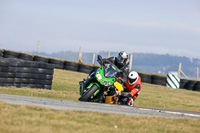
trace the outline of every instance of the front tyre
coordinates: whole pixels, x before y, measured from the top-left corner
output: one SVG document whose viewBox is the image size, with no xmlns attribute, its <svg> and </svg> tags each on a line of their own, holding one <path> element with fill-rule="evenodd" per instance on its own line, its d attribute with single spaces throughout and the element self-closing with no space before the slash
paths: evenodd
<svg viewBox="0 0 200 133">
<path fill-rule="evenodd" d="M 90 101 L 94 100 L 95 95 L 94 97 L 95 92 L 100 88 L 95 84 L 94 84 L 90 87 L 91 88 L 87 90 L 79 99 L 79 101 Z"/>
</svg>

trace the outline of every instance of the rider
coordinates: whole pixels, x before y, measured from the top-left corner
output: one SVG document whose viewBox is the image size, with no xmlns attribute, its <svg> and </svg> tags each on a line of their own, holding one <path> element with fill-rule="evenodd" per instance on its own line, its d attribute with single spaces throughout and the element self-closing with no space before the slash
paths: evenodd
<svg viewBox="0 0 200 133">
<path fill-rule="evenodd" d="M 121 103 L 118 104 L 125 104 L 131 106 L 133 106 L 133 102 L 135 101 L 138 96 L 142 86 L 141 83 L 141 78 L 138 74 L 137 72 L 133 71 L 131 71 L 128 75 L 128 77 L 126 81 L 126 84 L 124 88 L 125 88 L 124 92 L 120 92 L 122 93 L 117 95 L 121 95 Z"/>
<path fill-rule="evenodd" d="M 114 64 L 122 71 L 120 75 L 118 76 L 122 78 L 121 81 L 122 79 L 122 83 L 125 83 L 129 72 L 128 61 L 128 54 L 126 52 L 122 51 L 120 51 L 117 56 L 117 57 L 104 58 L 103 61 L 104 63 L 105 61 L 105 63 L 110 61 L 111 62 Z"/>
<path fill-rule="evenodd" d="M 104 58 L 103 61 L 105 63 L 109 63 L 109 61 L 117 66 L 121 71 L 120 75 L 118 76 L 122 78 L 120 80 L 122 84 L 125 84 L 129 71 L 128 62 L 128 54 L 126 52 L 122 51 L 118 53 L 117 57 Z M 82 93 L 80 93 L 82 96 L 84 89 L 84 87 L 80 85 L 84 83 L 85 84 L 89 83 L 89 82 L 94 79 L 90 77 L 94 77 L 95 73 L 95 70 L 92 71 L 91 71 L 87 79 L 85 80 L 84 78 L 84 81 L 79 82 L 80 86 L 80 92 Z"/>
</svg>

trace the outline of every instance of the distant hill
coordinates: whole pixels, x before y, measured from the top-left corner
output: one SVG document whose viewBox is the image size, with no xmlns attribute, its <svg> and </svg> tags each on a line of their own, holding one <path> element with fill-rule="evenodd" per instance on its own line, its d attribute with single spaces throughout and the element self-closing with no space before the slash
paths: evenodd
<svg viewBox="0 0 200 133">
<path fill-rule="evenodd" d="M 178 66 L 180 61 L 182 64 L 182 69 L 185 74 L 189 77 L 192 78 L 196 78 L 196 73 L 197 67 L 200 67 L 200 59 L 195 58 L 191 59 L 187 57 L 172 56 L 172 55 L 167 54 L 163 55 L 155 54 L 137 53 L 133 53 L 133 56 L 132 69 L 138 71 L 151 73 L 158 74 L 166 74 L 170 71 L 178 71 Z M 42 52 L 44 53 L 39 53 L 39 55 L 57 58 L 68 60 L 77 61 L 78 57 L 78 52 L 66 51 L 60 51 L 62 52 L 58 52 L 49 54 Z M 93 55 L 94 53 L 87 53 L 83 52 L 82 55 L 82 62 L 92 63 Z M 95 53 L 96 56 L 99 54 L 100 55 L 104 58 L 108 57 L 108 52 L 102 51 L 98 53 Z M 117 54 L 117 52 L 110 52 L 110 56 L 116 56 Z M 96 60 L 96 57 L 95 59 L 95 64 L 98 64 Z"/>
</svg>

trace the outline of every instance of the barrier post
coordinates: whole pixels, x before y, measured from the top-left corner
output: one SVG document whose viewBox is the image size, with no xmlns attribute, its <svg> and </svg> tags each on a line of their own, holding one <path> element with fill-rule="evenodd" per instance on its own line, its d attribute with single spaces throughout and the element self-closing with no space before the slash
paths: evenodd
<svg viewBox="0 0 200 133">
<path fill-rule="evenodd" d="M 95 58 L 95 54 L 94 52 L 93 57 L 92 64 L 94 64 Z"/>
<path fill-rule="evenodd" d="M 179 63 L 178 72 L 178 77 L 180 80 L 180 75 L 181 67 L 181 63 Z"/>
<path fill-rule="evenodd" d="M 82 62 L 81 59 L 82 58 L 81 47 L 79 49 L 78 61 L 79 63 Z"/>
<path fill-rule="evenodd" d="M 178 73 L 178 77 L 180 80 L 180 73 L 184 75 L 183 76 L 187 79 L 189 79 L 184 73 L 181 69 L 181 63 L 179 63 Z"/>
<path fill-rule="evenodd" d="M 130 54 L 129 66 L 129 70 L 133 69 L 132 68 L 132 56 L 134 55 Z"/>
<path fill-rule="evenodd" d="M 110 56 L 110 51 L 108 51 L 108 59 Z"/>
<path fill-rule="evenodd" d="M 40 44 L 40 39 L 38 42 L 37 53 L 38 56 Z"/>
</svg>

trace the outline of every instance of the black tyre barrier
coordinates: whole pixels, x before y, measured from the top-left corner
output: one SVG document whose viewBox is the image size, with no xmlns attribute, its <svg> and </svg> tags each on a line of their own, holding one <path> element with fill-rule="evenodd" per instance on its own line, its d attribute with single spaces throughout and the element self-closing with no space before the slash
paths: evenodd
<svg viewBox="0 0 200 133">
<path fill-rule="evenodd" d="M 17 87 L 17 88 L 21 88 L 21 84 L 14 83 L 16 84 L 13 85 Z"/>
<path fill-rule="evenodd" d="M 4 50 L 0 49 L 0 59 L 3 55 L 3 51 Z"/>
<path fill-rule="evenodd" d="M 193 88 L 194 91 L 200 91 L 200 81 L 196 82 Z"/>
<path fill-rule="evenodd" d="M 1 83 L 0 81 L 0 86 L 7 87 L 7 83 Z"/>
<path fill-rule="evenodd" d="M 38 79 L 39 77 L 39 75 L 34 73 L 31 73 L 30 76 L 31 79 Z"/>
<path fill-rule="evenodd" d="M 3 55 L 4 58 L 18 58 L 18 57 L 11 55 Z"/>
<path fill-rule="evenodd" d="M 52 80 L 53 79 L 53 75 L 46 75 L 46 80 Z"/>
<path fill-rule="evenodd" d="M 93 66 L 93 71 L 97 70 L 100 66 Z"/>
<path fill-rule="evenodd" d="M 23 78 L 27 78 L 30 79 L 31 78 L 31 74 L 29 73 L 23 73 Z"/>
<path fill-rule="evenodd" d="M 39 68 L 38 71 L 38 73 L 42 74 L 46 74 L 47 73 L 47 69 Z"/>
<path fill-rule="evenodd" d="M 193 90 L 193 88 L 196 82 L 197 84 L 197 81 L 192 80 L 188 80 L 188 82 L 184 85 L 184 89 L 191 90 Z"/>
<path fill-rule="evenodd" d="M 38 73 L 39 72 L 38 68 L 30 68 L 30 73 Z"/>
<path fill-rule="evenodd" d="M 0 72 L 7 73 L 8 73 L 8 77 L 0 77 L 0 86 L 7 86 L 12 85 L 24 87 L 28 87 L 33 86 L 34 88 L 38 88 L 38 86 L 43 87 L 47 89 L 51 89 L 51 85 L 41 85 L 33 84 L 29 85 L 30 81 L 30 79 L 38 77 L 38 81 L 39 80 L 52 80 L 53 78 L 53 69 L 55 68 L 82 72 L 86 73 L 90 73 L 89 69 L 91 69 L 91 66 L 77 63 L 69 61 L 62 61 L 62 60 L 39 56 L 35 55 L 31 55 L 24 53 L 20 53 L 13 51 L 2 49 L 0 49 Z M 142 82 L 150 83 L 155 84 L 162 85 L 166 85 L 166 78 L 164 78 L 160 76 L 155 76 L 138 72 L 141 78 Z M 199 83 L 191 80 L 191 81 L 183 79 L 181 79 L 180 82 L 180 88 L 191 90 L 195 90 L 199 91 Z M 7 79 L 11 79 L 14 78 L 14 79 L 18 78 L 22 78 L 22 84 L 18 83 L 19 79 L 16 83 L 7 83 Z M 100 67 L 98 66 L 93 66 L 93 71 Z M 45 77 L 40 75 L 41 74 L 46 74 L 46 78 Z M 47 64 L 40 64 L 42 63 L 49 63 Z M 7 59 L 11 60 L 7 62 Z M 4 56 L 8 58 L 4 58 L 3 59 Z M 2 84 L 2 81 L 6 81 L 4 82 Z M 16 69 L 13 67 L 17 67 Z M 38 76 L 37 75 L 33 74 L 38 74 Z M 30 59 L 31 61 L 28 60 Z M 11 81 L 13 80 L 8 80 Z"/>
<path fill-rule="evenodd" d="M 15 78 L 16 77 L 16 73 L 7 73 L 9 75 L 7 76 L 8 78 Z M 1 75 L 1 74 L 0 74 Z M 1 77 L 1 76 L 0 76 Z"/>
<path fill-rule="evenodd" d="M 72 62 L 68 61 L 65 61 L 64 64 L 64 69 L 74 71 L 78 71 L 78 68 L 79 64 L 77 63 Z"/>
<path fill-rule="evenodd" d="M 13 83 L 7 83 L 7 86 L 15 86 L 15 84 Z"/>
<path fill-rule="evenodd" d="M 0 60 L 0 86 L 10 86 L 23 87 L 36 88 L 40 88 L 51 89 L 53 77 L 54 69 L 54 64 L 50 64 L 39 62 L 27 61 L 19 59 L 3 58 L 1 59 Z"/>
<path fill-rule="evenodd" d="M 24 67 L 22 68 L 21 68 L 24 73 L 31 73 L 31 70 L 33 70 L 29 67 Z"/>
<path fill-rule="evenodd" d="M 93 66 L 86 65 L 82 64 L 79 64 L 78 72 L 88 73 L 88 74 L 93 70 Z"/>
<path fill-rule="evenodd" d="M 64 61 L 62 61 L 58 59 L 54 59 L 50 58 L 48 63 L 56 65 L 54 66 L 56 67 L 54 68 L 63 69 L 64 65 Z"/>
<path fill-rule="evenodd" d="M 8 50 L 4 50 L 3 53 L 3 57 L 6 58 L 18 58 L 19 52 L 12 51 Z"/>
<path fill-rule="evenodd" d="M 17 71 L 17 67 L 8 67 L 8 72 L 16 72 Z"/>
<path fill-rule="evenodd" d="M 22 78 L 22 84 L 26 84 L 30 83 L 30 79 L 28 78 Z"/>
<path fill-rule="evenodd" d="M 180 79 L 180 87 L 178 88 L 182 89 L 186 89 L 185 86 L 185 84 L 189 81 L 186 79 Z"/>
<path fill-rule="evenodd" d="M 33 56 L 25 53 L 19 53 L 19 54 L 18 58 L 21 59 L 29 61 L 33 61 Z"/>
<path fill-rule="evenodd" d="M 18 67 L 31 67 L 32 66 L 32 62 L 30 61 L 19 60 L 17 64 Z"/>
<path fill-rule="evenodd" d="M 47 85 L 51 85 L 52 84 L 52 80 L 45 80 L 45 84 Z"/>
<path fill-rule="evenodd" d="M 14 83 L 22 83 L 22 78 L 15 78 L 14 81 Z"/>
<path fill-rule="evenodd" d="M 7 83 L 7 77 L 0 77 L 0 83 Z"/>
<path fill-rule="evenodd" d="M 47 63 L 49 62 L 49 58 L 44 57 L 40 56 L 36 56 L 38 55 L 34 56 L 33 61 L 35 61 Z"/>
<path fill-rule="evenodd" d="M 141 82 L 150 83 L 151 83 L 151 79 L 152 81 L 151 76 L 152 75 L 147 74 L 144 74 L 139 72 L 138 73 L 141 78 Z"/>
<path fill-rule="evenodd" d="M 7 62 L 3 59 L 5 58 L 0 58 L 0 65 L 1 67 L 5 67 L 9 66 L 9 62 Z"/>
<path fill-rule="evenodd" d="M 38 79 L 43 80 L 45 80 L 47 76 L 46 74 L 38 74 Z"/>
<path fill-rule="evenodd" d="M 9 68 L 7 67 L 2 66 L 2 68 L 0 65 L 0 72 L 8 72 Z"/>
<path fill-rule="evenodd" d="M 166 86 L 166 77 L 164 77 L 156 75 L 152 75 L 151 78 L 152 81 L 150 82 L 153 84 L 159 85 Z"/>
<path fill-rule="evenodd" d="M 15 82 L 15 78 L 7 78 L 7 83 L 14 83 Z"/>
<path fill-rule="evenodd" d="M 7 78 L 8 77 L 8 73 L 6 72 L 0 72 L 0 77 Z"/>
<path fill-rule="evenodd" d="M 52 88 L 52 86 L 50 85 L 44 85 L 45 88 L 51 90 Z"/>
</svg>

